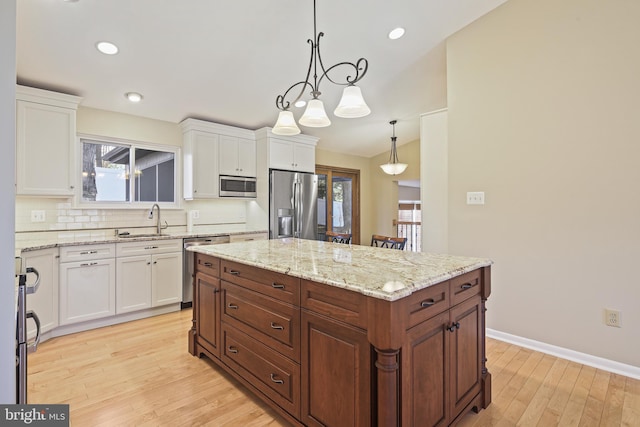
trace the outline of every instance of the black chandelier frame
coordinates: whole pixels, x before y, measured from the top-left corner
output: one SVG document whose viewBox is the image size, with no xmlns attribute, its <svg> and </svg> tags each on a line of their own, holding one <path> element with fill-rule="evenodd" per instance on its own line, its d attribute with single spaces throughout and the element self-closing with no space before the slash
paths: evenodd
<svg viewBox="0 0 640 427">
<path fill-rule="evenodd" d="M 316 0 L 313 0 L 313 7 L 314 33 L 314 39 L 308 39 L 307 41 L 311 46 L 311 53 L 310 60 L 305 80 L 297 82 L 290 86 L 282 95 L 278 95 L 276 99 L 276 105 L 279 110 L 286 111 L 290 108 L 292 102 L 294 105 L 304 94 L 307 87 L 312 90 L 310 93 L 313 99 L 317 99 L 321 95 L 320 88 L 320 84 L 324 78 L 337 85 L 344 86 L 350 86 L 354 85 L 364 77 L 368 69 L 368 60 L 365 58 L 360 58 L 354 63 L 345 61 L 336 64 L 328 68 L 324 66 L 320 52 L 320 39 L 324 36 L 324 32 L 317 33 L 316 16 Z M 347 75 L 344 82 L 336 81 L 329 76 L 329 72 L 337 68 L 344 66 L 351 67 L 355 75 Z M 290 92 L 300 85 L 300 91 L 296 98 L 292 101 L 285 101 Z M 312 69 L 313 69 L 313 83 L 309 82 Z M 318 79 L 318 64 L 322 73 Z"/>
</svg>

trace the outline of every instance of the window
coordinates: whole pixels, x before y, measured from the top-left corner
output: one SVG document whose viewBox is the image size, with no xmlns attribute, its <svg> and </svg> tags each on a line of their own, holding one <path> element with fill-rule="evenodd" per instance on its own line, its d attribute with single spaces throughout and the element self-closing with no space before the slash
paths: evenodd
<svg viewBox="0 0 640 427">
<path fill-rule="evenodd" d="M 81 189 L 80 200 L 82 204 L 92 204 L 111 205 L 120 207 L 124 204 L 153 203 L 177 204 L 176 185 L 176 162 L 178 149 L 173 147 L 159 148 L 126 141 L 105 141 L 96 139 L 80 138 L 81 154 Z"/>
</svg>

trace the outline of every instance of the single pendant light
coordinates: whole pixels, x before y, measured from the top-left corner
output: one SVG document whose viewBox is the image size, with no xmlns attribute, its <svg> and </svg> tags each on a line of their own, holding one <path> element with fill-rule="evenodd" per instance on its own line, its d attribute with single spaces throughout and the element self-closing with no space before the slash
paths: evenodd
<svg viewBox="0 0 640 427">
<path fill-rule="evenodd" d="M 385 173 L 391 175 L 398 175 L 404 172 L 408 165 L 404 163 L 399 163 L 398 158 L 396 146 L 396 142 L 397 138 L 395 135 L 395 125 L 397 122 L 397 120 L 389 121 L 393 128 L 393 135 L 391 138 L 391 148 L 389 160 L 386 164 L 380 165 L 380 166 Z"/>
</svg>

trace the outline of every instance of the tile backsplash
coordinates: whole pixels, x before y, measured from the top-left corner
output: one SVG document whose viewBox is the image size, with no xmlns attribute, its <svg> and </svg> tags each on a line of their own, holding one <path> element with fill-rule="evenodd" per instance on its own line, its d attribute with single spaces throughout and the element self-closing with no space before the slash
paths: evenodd
<svg viewBox="0 0 640 427">
<path fill-rule="evenodd" d="M 90 231 L 152 227 L 156 224 L 155 219 L 148 219 L 148 212 L 151 207 L 151 202 L 148 207 L 128 209 L 90 209 L 73 207 L 73 199 L 26 197 L 16 197 L 16 232 L 71 231 Z M 193 220 L 193 225 L 234 224 L 247 223 L 247 201 L 241 200 L 199 200 L 197 201 L 183 201 L 181 209 L 162 209 L 161 216 L 162 222 L 167 222 L 170 228 L 187 226 L 187 212 L 196 209 L 199 213 L 199 218 Z M 44 222 L 32 222 L 32 211 L 44 211 Z"/>
</svg>

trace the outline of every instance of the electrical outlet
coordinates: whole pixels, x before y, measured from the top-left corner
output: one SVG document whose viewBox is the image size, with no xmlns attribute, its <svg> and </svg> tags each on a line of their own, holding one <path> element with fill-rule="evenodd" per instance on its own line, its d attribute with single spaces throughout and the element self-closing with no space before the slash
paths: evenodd
<svg viewBox="0 0 640 427">
<path fill-rule="evenodd" d="M 621 312 L 616 310 L 606 309 L 604 310 L 605 314 L 605 324 L 608 326 L 616 327 L 620 328 L 621 326 Z"/>
<path fill-rule="evenodd" d="M 467 205 L 484 205 L 485 201 L 484 192 L 467 192 Z"/>
<path fill-rule="evenodd" d="M 31 222 L 45 222 L 46 215 L 44 210 L 32 210 L 31 213 Z"/>
<path fill-rule="evenodd" d="M 199 210 L 192 210 L 190 212 L 192 220 L 193 219 L 199 219 Z"/>
</svg>

